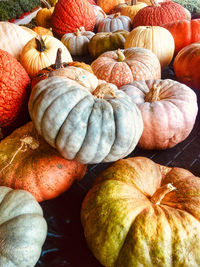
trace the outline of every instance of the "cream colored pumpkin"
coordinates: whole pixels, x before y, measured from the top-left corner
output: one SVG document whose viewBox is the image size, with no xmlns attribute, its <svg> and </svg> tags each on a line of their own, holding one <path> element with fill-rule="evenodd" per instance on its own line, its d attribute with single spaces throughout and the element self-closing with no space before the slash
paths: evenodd
<svg viewBox="0 0 200 267">
<path fill-rule="evenodd" d="M 139 26 L 132 30 L 127 37 L 125 43 L 125 48 L 135 47 L 139 47 L 148 49 L 152 51 L 158 58 L 160 62 L 162 69 L 169 65 L 172 59 L 174 54 L 175 46 L 174 40 L 172 35 L 169 31 L 162 27 L 158 26 Z"/>
<path fill-rule="evenodd" d="M 115 13 L 117 14 L 113 14 L 109 15 L 100 21 L 98 25 L 98 32 L 113 32 L 119 30 L 124 30 L 131 31 L 132 28 L 131 23 L 131 19 L 127 16 L 123 16 L 119 13 Z"/>
<path fill-rule="evenodd" d="M 42 69 L 51 65 L 55 63 L 58 48 L 62 48 L 62 58 L 64 62 L 71 62 L 73 61 L 71 56 L 68 50 L 62 42 L 54 37 L 53 37 L 49 35 L 44 35 L 42 36 L 37 37 L 39 38 L 34 38 L 27 43 L 24 47 L 21 54 L 20 61 L 28 73 L 32 78 L 37 75 L 38 72 Z"/>
</svg>

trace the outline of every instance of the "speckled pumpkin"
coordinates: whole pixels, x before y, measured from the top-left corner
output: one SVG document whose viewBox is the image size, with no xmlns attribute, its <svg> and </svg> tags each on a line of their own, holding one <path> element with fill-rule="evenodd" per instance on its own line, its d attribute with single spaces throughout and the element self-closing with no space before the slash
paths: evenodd
<svg viewBox="0 0 200 267">
<path fill-rule="evenodd" d="M 114 84 L 119 87 L 125 84 L 127 84 L 135 80 L 141 80 L 156 79 L 161 77 L 161 68 L 160 63 L 157 57 L 154 53 L 147 49 L 142 48 L 138 48 L 132 47 L 134 48 L 120 49 L 106 52 L 100 55 L 97 59 L 92 62 L 91 66 L 95 75 L 100 79 L 101 79 Z"/>
<path fill-rule="evenodd" d="M 199 255 L 200 247 L 200 178 L 195 176 L 189 171 L 185 169 L 176 167 L 166 167 L 155 163 L 150 159 L 142 157 L 135 157 L 118 161 L 101 173 L 95 180 L 94 185 L 87 194 L 83 202 L 81 212 L 81 219 L 84 230 L 85 237 L 89 248 L 102 265 L 112 267 L 131 267 L 135 266 L 156 267 L 182 267 L 200 266 L 200 259 Z"/>
</svg>

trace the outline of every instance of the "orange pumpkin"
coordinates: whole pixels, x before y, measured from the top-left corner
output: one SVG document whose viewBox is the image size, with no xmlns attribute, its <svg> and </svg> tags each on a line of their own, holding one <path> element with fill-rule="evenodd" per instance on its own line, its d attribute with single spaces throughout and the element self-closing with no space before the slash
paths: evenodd
<svg viewBox="0 0 200 267">
<path fill-rule="evenodd" d="M 32 30 L 37 34 L 42 35 L 49 35 L 53 36 L 53 34 L 51 30 L 40 26 L 36 26 L 38 27 L 34 27 Z"/>
<path fill-rule="evenodd" d="M 97 5 L 101 7 L 106 14 L 109 14 L 114 7 L 121 3 L 125 3 L 127 1 L 123 0 L 109 0 L 111 1 L 105 0 L 97 0 Z"/>
<path fill-rule="evenodd" d="M 50 7 L 52 6 L 47 2 L 48 1 L 42 0 L 43 4 L 44 2 L 46 7 L 41 9 L 37 12 L 36 19 L 36 24 L 39 26 L 46 28 L 50 28 L 51 26 L 51 18 L 54 11 L 54 7 Z"/>
</svg>

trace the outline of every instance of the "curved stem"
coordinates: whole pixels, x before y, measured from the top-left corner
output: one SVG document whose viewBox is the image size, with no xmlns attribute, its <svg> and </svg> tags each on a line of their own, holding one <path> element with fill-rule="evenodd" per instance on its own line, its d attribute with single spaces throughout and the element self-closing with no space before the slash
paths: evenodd
<svg viewBox="0 0 200 267">
<path fill-rule="evenodd" d="M 131 5 L 136 5 L 137 4 L 137 0 L 131 0 Z"/>
<path fill-rule="evenodd" d="M 123 62 L 125 60 L 125 56 L 121 50 L 119 49 L 117 50 L 118 60 L 119 62 Z"/>
<path fill-rule="evenodd" d="M 150 103 L 154 101 L 159 101 L 160 99 L 159 95 L 160 93 L 161 85 L 158 84 L 158 85 L 155 84 L 146 95 L 145 100 L 146 102 L 150 102 Z"/>
<path fill-rule="evenodd" d="M 36 49 L 40 52 L 42 52 L 46 50 L 46 46 L 45 45 L 44 40 L 43 40 L 41 35 L 38 35 L 40 36 L 35 38 L 36 44 Z"/>
<path fill-rule="evenodd" d="M 41 0 L 41 1 L 47 9 L 50 9 L 51 7 L 51 5 L 45 0 Z"/>
<path fill-rule="evenodd" d="M 151 202 L 157 205 L 159 205 L 164 197 L 165 197 L 165 195 L 174 190 L 176 190 L 176 188 L 170 183 L 167 184 L 161 187 L 155 192 L 151 198 Z"/>
</svg>

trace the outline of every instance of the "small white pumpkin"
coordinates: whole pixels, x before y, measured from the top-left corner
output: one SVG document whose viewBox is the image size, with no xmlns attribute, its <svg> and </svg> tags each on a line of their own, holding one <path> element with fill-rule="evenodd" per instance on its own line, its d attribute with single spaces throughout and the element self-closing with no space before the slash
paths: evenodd
<svg viewBox="0 0 200 267">
<path fill-rule="evenodd" d="M 98 32 L 113 32 L 119 30 L 124 30 L 131 31 L 132 28 L 131 21 L 130 17 L 121 15 L 119 12 L 118 13 L 109 15 L 100 21 L 98 25 Z"/>
</svg>

